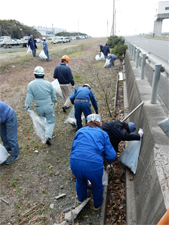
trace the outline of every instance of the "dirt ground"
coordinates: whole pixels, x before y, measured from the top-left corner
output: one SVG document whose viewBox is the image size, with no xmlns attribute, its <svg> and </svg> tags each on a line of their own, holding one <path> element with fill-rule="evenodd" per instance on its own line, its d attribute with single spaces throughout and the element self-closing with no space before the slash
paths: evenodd
<svg viewBox="0 0 169 225">
<path fill-rule="evenodd" d="M 72 71 L 74 78 L 76 87 L 86 83 L 90 84 L 97 100 L 100 114 L 102 119 L 102 123 L 107 122 L 120 117 L 119 111 L 123 111 L 123 85 L 119 82 L 118 91 L 117 107 L 115 107 L 117 77 L 120 66 L 120 62 L 116 59 L 114 68 L 104 68 L 104 61 L 96 61 L 95 57 L 99 50 L 98 44 L 104 44 L 108 40 L 105 38 L 92 38 L 84 40 L 77 40 L 71 43 L 49 46 L 49 54 L 51 61 L 47 62 L 41 60 L 38 56 L 41 49 L 38 49 L 36 59 L 31 55 L 21 54 L 15 52 L 7 53 L 3 53 L 3 59 L 0 66 L 0 99 L 10 105 L 17 112 L 18 126 L 18 139 L 20 150 L 19 159 L 14 163 L 10 165 L 0 165 L 0 197 L 8 202 L 8 204 L 1 200 L 0 203 L 0 224 L 3 225 L 23 225 L 36 224 L 49 225 L 58 224 L 64 221 L 64 212 L 73 206 L 78 205 L 76 201 L 75 179 L 69 168 L 69 160 L 72 142 L 76 131 L 71 126 L 64 123 L 71 109 L 68 110 L 66 114 L 62 111 L 64 100 L 57 96 L 58 103 L 55 109 L 55 125 L 51 147 L 44 145 L 34 131 L 31 118 L 25 110 L 24 105 L 26 97 L 26 91 L 28 83 L 34 79 L 33 72 L 35 67 L 39 65 L 43 67 L 45 71 L 45 80 L 53 81 L 53 73 L 56 66 L 60 64 L 60 57 L 65 54 L 69 55 L 70 59 L 69 65 Z M 119 153 L 116 161 L 109 170 L 109 191 L 106 220 L 106 225 L 115 224 L 125 224 L 125 172 L 124 168 L 119 161 Z M 75 225 L 96 225 L 100 224 L 100 211 L 93 211 L 93 203 L 91 194 L 91 200 L 74 221 Z M 57 200 L 55 197 L 61 194 L 65 194 L 65 196 Z M 119 150 L 121 151 L 124 147 L 124 143 L 122 143 Z"/>
</svg>

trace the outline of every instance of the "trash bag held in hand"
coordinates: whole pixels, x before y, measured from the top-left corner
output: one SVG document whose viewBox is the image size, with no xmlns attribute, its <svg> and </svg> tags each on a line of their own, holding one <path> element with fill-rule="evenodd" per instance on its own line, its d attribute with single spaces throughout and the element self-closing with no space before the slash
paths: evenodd
<svg viewBox="0 0 169 225">
<path fill-rule="evenodd" d="M 95 58 L 97 61 L 101 60 L 105 60 L 105 58 L 103 52 L 101 52 L 99 56 L 99 54 L 95 56 Z"/>
<path fill-rule="evenodd" d="M 110 66 L 110 59 L 106 59 L 106 61 L 104 67 L 105 68 L 111 67 Z"/>
<path fill-rule="evenodd" d="M 27 52 L 27 54 L 32 53 L 32 51 L 30 47 L 28 47 Z"/>
<path fill-rule="evenodd" d="M 74 115 L 75 111 L 74 106 L 73 106 L 67 118 L 64 123 L 69 124 L 76 128 L 76 120 Z M 84 117 L 84 114 L 82 113 L 81 119 L 85 118 Z"/>
<path fill-rule="evenodd" d="M 58 79 L 56 79 L 50 83 L 52 84 L 52 85 L 56 92 L 56 94 L 60 97 L 64 99 L 64 97 L 62 91 L 60 87 L 60 85 L 58 81 Z"/>
<path fill-rule="evenodd" d="M 48 58 L 47 57 L 44 51 L 45 50 L 42 50 L 39 55 L 40 58 L 44 60 Z"/>
<path fill-rule="evenodd" d="M 142 139 L 141 137 L 140 141 L 130 141 L 128 145 L 122 153 L 121 152 L 120 160 L 123 164 L 129 168 L 130 168 L 131 171 L 135 174 L 137 169 L 138 161 L 138 159 L 140 151 Z"/>
<path fill-rule="evenodd" d="M 39 136 L 43 144 L 46 143 L 45 131 L 48 127 L 48 125 L 47 121 L 45 117 L 40 117 L 37 115 L 36 114 L 33 110 L 27 110 L 27 111 L 32 119 L 33 123 L 33 125 L 36 135 Z"/>
<path fill-rule="evenodd" d="M 9 155 L 5 147 L 1 144 L 0 145 L 0 164 L 4 163 L 7 159 Z"/>
</svg>

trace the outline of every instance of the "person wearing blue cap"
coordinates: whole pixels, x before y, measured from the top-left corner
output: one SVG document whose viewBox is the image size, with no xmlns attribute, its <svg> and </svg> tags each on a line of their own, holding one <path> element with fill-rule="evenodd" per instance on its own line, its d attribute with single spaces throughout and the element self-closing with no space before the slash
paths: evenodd
<svg viewBox="0 0 169 225">
<path fill-rule="evenodd" d="M 100 52 L 103 52 L 103 45 L 99 44 L 98 46 L 100 47 Z"/>
<path fill-rule="evenodd" d="M 30 45 L 30 49 L 31 47 L 33 57 L 36 57 L 36 50 L 37 46 L 36 45 L 36 41 L 33 37 L 33 35 L 30 35 L 30 39 L 28 41 L 28 48 Z"/>
<path fill-rule="evenodd" d="M 103 45 L 102 51 L 105 57 L 105 62 L 107 57 L 110 52 L 109 45 L 108 47 L 108 43 L 107 41 L 104 47 Z"/>
<path fill-rule="evenodd" d="M 103 170 L 103 162 L 105 158 L 110 164 L 116 160 L 116 153 L 113 147 L 110 142 L 108 134 L 102 130 L 100 125 L 101 119 L 100 115 L 96 114 L 91 114 L 87 116 L 87 124 L 77 131 L 72 144 L 70 159 L 70 167 L 72 172 L 76 178 L 76 188 L 78 200 L 80 202 L 84 201 L 88 194 L 88 180 L 91 182 L 94 205 L 94 210 L 98 210 L 102 203 L 103 197 L 103 186 L 102 182 Z"/>
<path fill-rule="evenodd" d="M 129 123 L 118 121 L 120 120 L 115 120 L 108 123 L 104 123 L 102 126 L 102 129 L 107 132 L 108 136 L 109 134 L 110 141 L 116 152 L 118 151 L 118 145 L 123 139 L 123 141 L 140 140 L 140 139 L 143 135 L 143 130 L 141 129 L 139 129 L 138 134 L 132 134 L 130 133 L 135 132 L 136 128 L 135 124 L 132 122 L 127 122 Z"/>
</svg>

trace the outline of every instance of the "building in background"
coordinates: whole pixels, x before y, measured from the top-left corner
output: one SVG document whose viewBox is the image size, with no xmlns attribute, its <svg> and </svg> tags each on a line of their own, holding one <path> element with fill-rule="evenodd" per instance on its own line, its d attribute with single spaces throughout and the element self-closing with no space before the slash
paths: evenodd
<svg viewBox="0 0 169 225">
<path fill-rule="evenodd" d="M 37 26 L 39 27 L 34 26 L 35 29 L 43 36 L 48 36 L 52 37 L 50 36 L 55 36 L 56 33 L 62 32 L 66 32 L 66 29 L 51 27 L 47 27 Z"/>
</svg>

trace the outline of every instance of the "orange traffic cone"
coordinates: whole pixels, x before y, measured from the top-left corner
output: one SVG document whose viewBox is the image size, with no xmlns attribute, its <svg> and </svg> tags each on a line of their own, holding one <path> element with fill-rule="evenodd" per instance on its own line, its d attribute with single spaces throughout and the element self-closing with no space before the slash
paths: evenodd
<svg viewBox="0 0 169 225">
<path fill-rule="evenodd" d="M 162 218 L 157 224 L 158 225 L 169 225 L 169 208 Z"/>
</svg>

